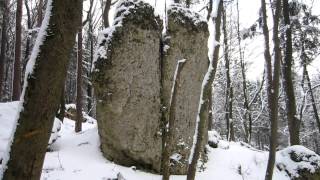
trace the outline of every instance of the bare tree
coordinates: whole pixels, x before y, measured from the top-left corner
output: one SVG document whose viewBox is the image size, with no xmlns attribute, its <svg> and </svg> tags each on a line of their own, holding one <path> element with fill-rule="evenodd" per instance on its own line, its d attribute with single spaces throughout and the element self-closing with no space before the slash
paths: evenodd
<svg viewBox="0 0 320 180">
<path fill-rule="evenodd" d="M 275 162 L 277 142 L 278 116 L 278 103 L 279 85 L 280 67 L 281 57 L 280 40 L 278 36 L 279 32 L 279 24 L 281 4 L 281 0 L 276 0 L 275 9 L 276 7 L 275 13 L 273 16 L 274 27 L 273 28 L 274 57 L 274 62 L 272 67 L 272 63 L 269 42 L 269 31 L 267 23 L 267 19 L 266 6 L 265 0 L 261 0 L 262 18 L 262 24 L 263 32 L 265 43 L 265 49 L 264 53 L 265 61 L 266 85 L 267 90 L 268 110 L 269 119 L 271 124 L 270 145 L 269 150 L 269 154 L 267 168 L 265 178 L 265 180 L 272 180 L 274 166 Z"/>
<path fill-rule="evenodd" d="M 105 7 L 103 11 L 103 20 L 104 26 L 105 28 L 110 26 L 109 21 L 109 11 L 111 7 L 111 1 L 113 0 L 106 0 Z"/>
<path fill-rule="evenodd" d="M 79 132 L 82 131 L 82 124 L 83 118 L 82 111 L 83 107 L 82 102 L 83 98 L 81 97 L 83 96 L 82 89 L 83 80 L 82 75 L 82 65 L 83 55 L 82 40 L 83 42 L 82 33 L 82 18 L 81 18 L 80 23 L 80 25 L 78 31 L 77 53 L 77 85 L 76 89 L 77 93 L 76 100 L 76 117 L 75 128 L 75 132 Z M 82 4 L 81 11 L 81 17 L 82 17 L 82 12 L 83 6 Z"/>
<path fill-rule="evenodd" d="M 200 96 L 199 109 L 196 122 L 197 123 L 196 127 L 195 134 L 193 141 L 193 146 L 191 149 L 189 160 L 189 164 L 187 176 L 187 180 L 194 180 L 195 178 L 197 163 L 204 146 L 205 134 L 207 129 L 208 115 L 208 111 L 211 94 L 210 92 L 212 87 L 212 83 L 215 77 L 215 75 L 219 57 L 219 48 L 220 48 L 219 44 L 213 44 L 214 49 L 211 57 L 209 57 L 209 65 L 208 70 L 204 78 Z M 223 0 L 218 0 L 216 4 L 216 17 L 211 17 L 214 23 L 215 27 L 215 32 L 214 36 L 215 42 L 220 42 L 220 36 L 221 32 L 220 31 L 221 19 L 223 8 Z M 213 8 L 212 0 L 210 0 L 209 5 L 209 9 Z M 210 14 L 212 12 L 207 12 Z"/>
<path fill-rule="evenodd" d="M 28 64 L 28 70 L 26 74 L 21 105 L 22 106 L 18 120 L 19 125 L 15 131 L 10 153 L 10 158 L 7 164 L 8 167 L 4 174 L 3 179 L 18 180 L 25 179 L 36 180 L 40 179 L 43 162 L 47 148 L 48 141 L 50 137 L 54 118 L 57 109 L 59 105 L 59 98 L 61 95 L 61 90 L 64 85 L 70 53 L 75 42 L 75 37 L 79 26 L 82 0 L 49 0 L 45 17 L 48 21 L 42 25 L 32 56 Z"/>
<path fill-rule="evenodd" d="M 289 5 L 288 0 L 283 0 L 283 11 L 285 30 L 285 48 L 284 61 L 282 65 L 283 82 L 283 86 L 285 93 L 286 114 L 288 123 L 290 139 L 290 144 L 292 145 L 296 145 L 300 144 L 299 135 L 299 122 L 297 117 L 296 119 L 296 104 L 292 74 L 292 66 L 293 62 L 292 53 L 292 33 L 289 12 Z"/>
<path fill-rule="evenodd" d="M 15 35 L 16 33 L 15 40 L 15 56 L 14 65 L 13 84 L 13 89 L 12 100 L 14 100 L 15 101 L 20 99 L 21 89 L 21 44 L 22 38 L 21 40 L 22 27 L 21 22 L 22 24 L 22 7 L 23 3 L 22 0 L 17 0 L 16 19 L 16 24 Z"/>
<path fill-rule="evenodd" d="M 227 139 L 230 141 L 235 141 L 234 125 L 233 120 L 233 88 L 231 84 L 230 71 L 230 67 L 229 48 L 228 35 L 226 21 L 226 8 L 224 8 L 222 13 L 223 23 L 222 27 L 223 31 L 224 38 L 223 43 L 224 41 L 224 57 L 225 63 L 226 83 L 226 89 L 225 108 L 225 116 L 227 127 Z"/>
<path fill-rule="evenodd" d="M 169 120 L 165 128 L 167 129 L 165 135 L 165 144 L 163 152 L 162 169 L 163 180 L 169 180 L 170 174 L 170 156 L 172 152 L 172 147 L 174 146 L 173 141 L 175 129 L 175 109 L 177 105 L 176 104 L 176 98 L 180 81 L 180 75 L 186 61 L 185 59 L 178 61 L 175 73 L 175 76 L 173 81 L 171 99 L 170 97 L 169 112 L 165 114 L 169 114 L 169 117 L 166 119 L 170 119 Z"/>
<path fill-rule="evenodd" d="M 2 23 L 1 33 L 0 54 L 0 101 L 2 98 L 2 92 L 4 76 L 4 69 L 6 56 L 6 52 L 7 36 L 7 27 L 8 9 L 8 0 L 4 0 L 3 2 L 3 6 Z"/>
</svg>

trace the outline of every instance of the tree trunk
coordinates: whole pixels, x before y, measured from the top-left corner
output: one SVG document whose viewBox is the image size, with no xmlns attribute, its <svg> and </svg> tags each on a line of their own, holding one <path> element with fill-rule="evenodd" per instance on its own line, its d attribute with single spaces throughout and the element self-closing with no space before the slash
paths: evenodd
<svg viewBox="0 0 320 180">
<path fill-rule="evenodd" d="M 233 103 L 233 90 L 231 85 L 230 70 L 229 48 L 228 41 L 228 36 L 226 24 L 226 16 L 225 7 L 222 14 L 223 19 L 223 23 L 222 27 L 224 35 L 224 57 L 225 61 L 226 81 L 226 93 L 225 112 L 225 117 L 227 125 L 227 139 L 230 141 L 235 141 L 234 127 L 233 122 L 232 111 L 233 111 L 232 107 Z"/>
<path fill-rule="evenodd" d="M 172 92 L 170 100 L 169 113 L 168 111 L 169 116 L 169 120 L 167 125 L 165 126 L 167 132 L 165 134 L 165 143 L 162 162 L 162 170 L 163 180 L 169 180 L 170 174 L 170 156 L 172 152 L 173 143 L 173 139 L 175 134 L 175 110 L 177 105 L 176 104 L 176 98 L 180 81 L 180 75 L 185 63 L 186 63 L 186 60 L 179 60 L 177 64 L 176 71 L 172 87 Z"/>
<path fill-rule="evenodd" d="M 38 37 L 36 45 L 33 52 L 32 58 L 28 64 L 29 74 L 26 75 L 21 105 L 22 106 L 18 121 L 18 125 L 14 135 L 13 142 L 11 146 L 10 157 L 3 179 L 18 180 L 24 179 L 29 180 L 39 180 L 41 175 L 43 162 L 51 132 L 55 114 L 59 104 L 59 98 L 61 95 L 61 89 L 63 88 L 66 75 L 69 56 L 75 41 L 75 37 L 79 26 L 82 0 L 49 0 L 47 8 L 52 7 L 51 14 L 48 8 L 45 16 L 49 19 L 48 24 L 42 24 L 41 30 L 44 33 L 39 33 L 42 37 Z M 37 46 L 39 46 L 39 52 L 37 55 Z"/>
<path fill-rule="evenodd" d="M 22 41 L 21 39 L 22 27 L 21 22 L 22 24 L 22 0 L 17 0 L 16 20 L 15 37 L 15 56 L 14 65 L 13 84 L 13 89 L 12 100 L 15 101 L 19 100 L 20 99 L 21 89 L 21 45 Z"/>
<path fill-rule="evenodd" d="M 278 115 L 278 104 L 279 82 L 279 76 L 281 56 L 280 41 L 278 35 L 281 4 L 281 0 L 276 0 L 276 6 L 275 15 L 273 16 L 274 26 L 273 31 L 274 55 L 274 65 L 272 70 L 272 65 L 270 52 L 269 41 L 269 31 L 267 23 L 267 19 L 266 6 L 265 0 L 261 0 L 261 4 L 263 24 L 263 31 L 265 42 L 265 50 L 264 54 L 265 60 L 265 66 L 266 80 L 268 107 L 268 112 L 269 118 L 271 125 L 270 144 L 268 161 L 266 173 L 265 180 L 272 180 L 274 166 L 275 162 L 276 154 L 277 141 Z"/>
<path fill-rule="evenodd" d="M 8 0 L 4 0 L 3 3 L 4 3 L 3 6 L 4 11 L 3 12 L 3 16 L 2 21 L 3 19 L 2 26 L 0 50 L 0 101 L 2 100 L 3 92 L 4 69 L 6 57 L 6 52 L 7 34 L 7 28 L 8 4 Z"/>
<path fill-rule="evenodd" d="M 111 0 L 106 0 L 105 9 L 104 7 L 103 15 L 103 19 L 104 27 L 106 28 L 110 26 L 109 23 L 109 12 L 111 5 Z"/>
<path fill-rule="evenodd" d="M 43 19 L 43 0 L 39 0 L 38 11 L 37 9 L 38 14 L 37 19 L 37 27 L 40 27 Z"/>
<path fill-rule="evenodd" d="M 215 44 L 214 49 L 213 56 L 208 58 L 210 62 L 209 65 L 208 70 L 204 78 L 200 96 L 199 109 L 198 115 L 197 115 L 195 135 L 193 141 L 193 147 L 191 147 L 191 151 L 189 159 L 189 164 L 187 176 L 187 180 L 194 180 L 195 178 L 197 163 L 204 146 L 205 135 L 207 128 L 208 114 L 209 100 L 210 96 L 210 92 L 215 75 L 219 57 L 219 48 L 220 48 L 219 44 Z M 223 2 L 224 1 L 220 0 L 216 3 L 218 7 L 215 7 L 217 11 L 216 17 L 212 17 L 212 20 L 215 24 L 215 33 L 214 37 L 216 42 L 220 42 L 220 36 L 221 32 L 220 31 L 221 19 L 223 7 Z M 210 14 L 212 12 L 207 12 Z M 212 8 L 212 3 L 211 5 Z"/>
<path fill-rule="evenodd" d="M 82 75 L 82 57 L 83 53 L 82 44 L 83 39 L 82 36 L 82 18 L 81 20 L 81 24 L 79 28 L 78 35 L 78 39 L 77 46 L 78 44 L 77 53 L 77 85 L 76 89 L 77 93 L 76 100 L 76 113 L 75 132 L 79 132 L 82 131 L 82 124 L 83 118 L 82 111 L 83 107 L 82 102 L 82 84 L 83 80 Z M 82 12 L 81 15 L 82 17 Z M 81 9 L 82 11 L 82 8 Z"/>
<path fill-rule="evenodd" d="M 63 87 L 61 92 L 60 101 L 60 106 L 57 116 L 58 120 L 59 118 L 61 122 L 63 122 L 65 115 L 66 108 L 65 105 L 65 87 Z"/>
<path fill-rule="evenodd" d="M 319 115 L 318 113 L 316 104 L 312 88 L 312 86 L 311 82 L 307 68 L 307 66 L 305 62 L 304 65 L 304 69 L 303 67 L 304 71 L 304 75 L 307 81 L 308 88 L 308 92 L 306 92 L 310 94 L 311 102 L 314 114 L 314 117 L 316 121 L 319 132 L 320 132 L 320 120 Z"/>
<path fill-rule="evenodd" d="M 290 19 L 289 12 L 289 7 L 288 0 L 283 0 L 283 9 L 284 21 L 286 28 L 287 26 L 285 33 L 286 38 L 285 39 L 285 53 L 284 62 L 282 67 L 283 81 L 283 86 L 285 93 L 286 114 L 287 118 L 290 138 L 290 145 L 298 145 L 300 144 L 299 133 L 299 125 L 298 118 L 296 118 L 296 102 L 295 98 L 294 87 L 292 79 L 292 66 L 293 62 L 292 53 L 292 36 Z"/>
</svg>

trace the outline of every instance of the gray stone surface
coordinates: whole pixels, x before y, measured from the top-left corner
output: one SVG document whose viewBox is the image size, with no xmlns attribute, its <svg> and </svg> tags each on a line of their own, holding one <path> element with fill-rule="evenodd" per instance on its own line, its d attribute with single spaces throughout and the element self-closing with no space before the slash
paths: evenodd
<svg viewBox="0 0 320 180">
<path fill-rule="evenodd" d="M 168 10 L 168 18 L 167 43 L 169 47 L 164 58 L 163 64 L 164 72 L 164 77 L 163 92 L 165 105 L 168 106 L 170 99 L 174 73 L 178 60 L 185 59 L 187 60 L 180 76 L 180 82 L 177 93 L 177 104 L 175 116 L 175 129 L 174 144 L 178 144 L 174 148 L 173 154 L 180 155 L 181 159 L 177 162 L 173 160 L 172 172 L 176 174 L 186 174 L 187 172 L 188 159 L 195 129 L 196 119 L 200 97 L 201 86 L 203 78 L 208 68 L 208 54 L 207 41 L 209 36 L 206 22 L 194 13 L 184 8 L 175 5 Z"/>
<path fill-rule="evenodd" d="M 102 151 L 105 157 L 117 163 L 128 166 L 137 166 L 149 170 L 160 172 L 161 163 L 162 145 L 161 127 L 162 123 L 161 100 L 163 96 L 164 106 L 168 106 L 175 68 L 178 60 L 187 59 L 187 62 L 182 72 L 177 97 L 177 105 L 175 117 L 176 125 L 176 135 L 174 139 L 174 153 L 182 158 L 178 162 L 173 161 L 172 174 L 187 174 L 187 161 L 193 137 L 202 81 L 208 65 L 207 52 L 207 45 L 208 31 L 205 21 L 188 10 L 176 6 L 169 9 L 168 14 L 168 28 L 166 47 L 170 47 L 161 61 L 160 54 L 160 43 L 162 28 L 162 21 L 155 17 L 151 6 L 136 0 L 127 0 L 121 2 L 116 11 L 116 18 L 113 28 L 104 31 L 99 40 L 98 59 L 95 63 L 94 82 L 94 87 L 97 100 L 97 118 Z M 163 83 L 161 88 L 161 78 Z"/>
<path fill-rule="evenodd" d="M 96 95 L 98 100 L 97 105 L 97 117 L 102 151 L 105 157 L 117 163 L 128 166 L 139 166 L 146 169 L 150 169 L 159 172 L 161 159 L 161 147 L 162 139 L 159 133 L 161 112 L 160 111 L 160 72 L 159 63 L 160 35 L 156 20 L 152 7 L 139 1 L 133 2 L 127 1 L 123 1 L 117 9 L 122 9 L 127 6 L 128 11 L 119 11 L 117 16 L 119 21 L 114 23 L 122 24 L 122 26 L 117 26 L 115 30 L 112 34 L 105 34 L 106 39 L 101 42 L 103 47 L 107 49 L 108 54 L 100 56 L 95 65 L 94 86 Z"/>
</svg>

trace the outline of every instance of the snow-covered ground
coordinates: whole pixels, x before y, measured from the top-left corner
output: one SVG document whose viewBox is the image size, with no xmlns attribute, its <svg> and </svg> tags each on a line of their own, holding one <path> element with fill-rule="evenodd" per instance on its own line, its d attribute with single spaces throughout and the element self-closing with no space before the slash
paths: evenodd
<svg viewBox="0 0 320 180">
<path fill-rule="evenodd" d="M 138 170 L 134 167 L 126 167 L 115 164 L 104 158 L 99 148 L 100 142 L 98 133 L 96 120 L 87 117 L 88 121 L 83 124 L 83 131 L 80 133 L 74 133 L 74 121 L 69 119 L 65 118 L 58 133 L 55 130 L 60 128 L 58 122 L 52 136 L 58 137 L 54 143 L 49 146 L 50 152 L 47 152 L 44 164 L 42 176 L 41 180 L 70 180 L 74 179 L 81 180 L 106 180 L 116 178 L 119 173 L 127 180 L 160 180 L 162 176 L 145 172 Z M 219 179 L 220 180 L 259 180 L 264 178 L 268 153 L 243 146 L 239 143 L 227 142 L 220 139 L 218 148 L 212 148 L 208 146 L 209 151 L 208 156 L 209 160 L 205 165 L 205 169 L 197 173 L 196 179 L 203 180 Z M 16 113 L 18 104 L 16 101 L 11 103 L 0 103 L 0 159 L 2 158 L 7 147 L 8 143 L 8 135 L 13 127 L 12 123 Z M 297 147 L 292 147 L 278 152 L 278 156 L 277 161 L 285 166 L 289 166 L 293 172 L 296 167 L 306 164 L 294 164 L 288 157 L 288 153 L 293 149 L 297 149 L 304 153 L 312 154 L 314 152 L 309 151 L 301 146 Z M 279 180 L 290 180 L 285 171 L 280 171 L 275 167 L 274 175 L 274 179 Z M 185 180 L 186 176 L 172 176 L 171 180 Z M 314 154 L 312 158 L 317 160 L 320 166 L 320 157 Z M 0 171 L 3 171 L 3 164 L 1 164 Z"/>
</svg>

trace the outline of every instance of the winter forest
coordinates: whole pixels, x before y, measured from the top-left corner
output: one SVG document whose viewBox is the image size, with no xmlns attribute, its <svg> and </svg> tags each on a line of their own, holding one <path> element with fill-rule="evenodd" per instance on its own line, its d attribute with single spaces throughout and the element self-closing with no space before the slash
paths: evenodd
<svg viewBox="0 0 320 180">
<path fill-rule="evenodd" d="M 320 180 L 320 2 L 316 0 L 0 0 L 0 180 L 198 180 Z"/>
</svg>

